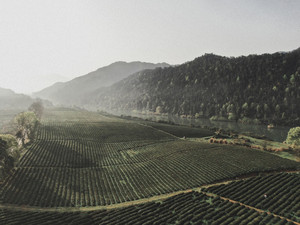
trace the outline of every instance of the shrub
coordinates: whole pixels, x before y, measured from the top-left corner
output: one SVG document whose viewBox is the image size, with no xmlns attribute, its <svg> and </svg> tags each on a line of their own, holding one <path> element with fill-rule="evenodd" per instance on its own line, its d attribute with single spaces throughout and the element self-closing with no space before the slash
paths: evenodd
<svg viewBox="0 0 300 225">
<path fill-rule="evenodd" d="M 289 144 L 300 145 L 300 127 L 293 127 L 295 128 L 291 128 L 288 133 L 287 140 L 286 138 L 286 143 Z"/>
<path fill-rule="evenodd" d="M 11 135 L 0 135 L 0 180 L 4 179 L 9 172 L 14 166 L 15 162 L 19 159 L 20 155 L 19 151 L 17 147 L 17 143 L 15 138 Z"/>
<path fill-rule="evenodd" d="M 0 139 L 4 140 L 6 143 L 8 147 L 9 148 L 13 147 L 17 147 L 18 144 L 17 143 L 16 139 L 13 135 L 7 134 L 0 134 Z"/>
</svg>

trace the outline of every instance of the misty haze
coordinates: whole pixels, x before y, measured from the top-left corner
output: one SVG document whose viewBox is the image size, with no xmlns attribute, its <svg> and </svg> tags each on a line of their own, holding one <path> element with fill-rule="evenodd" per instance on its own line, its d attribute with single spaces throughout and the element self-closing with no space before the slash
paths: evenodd
<svg viewBox="0 0 300 225">
<path fill-rule="evenodd" d="M 278 0 L 215 1 L 177 0 L 154 1 L 58 0 L 2 0 L 0 10 L 1 49 L 0 84 L 0 224 L 62 224 L 170 224 L 300 224 L 300 4 L 297 0 L 282 1 Z"/>
</svg>

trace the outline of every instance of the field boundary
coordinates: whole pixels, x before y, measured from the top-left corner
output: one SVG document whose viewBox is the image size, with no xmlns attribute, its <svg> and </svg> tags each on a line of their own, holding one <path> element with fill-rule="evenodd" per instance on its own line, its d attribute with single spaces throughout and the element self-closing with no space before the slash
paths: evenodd
<svg viewBox="0 0 300 225">
<path fill-rule="evenodd" d="M 146 124 L 140 123 L 136 123 L 142 126 L 144 126 L 150 128 L 151 128 L 165 134 L 167 134 L 175 138 L 176 139 L 182 139 L 170 133 L 157 128 L 151 126 Z"/>
</svg>

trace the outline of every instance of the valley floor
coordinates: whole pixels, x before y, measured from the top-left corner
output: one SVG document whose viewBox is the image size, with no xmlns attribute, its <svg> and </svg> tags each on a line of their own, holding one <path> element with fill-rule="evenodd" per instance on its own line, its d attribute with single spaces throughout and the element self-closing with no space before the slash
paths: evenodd
<svg viewBox="0 0 300 225">
<path fill-rule="evenodd" d="M 139 122 L 82 111 L 62 110 L 52 110 L 46 112 L 36 135 L 35 141 L 29 146 L 14 174 L 6 179 L 0 186 L 0 222 L 6 224 L 164 224 L 300 224 L 300 184 L 300 163 L 265 152 L 240 146 L 214 144 L 195 142 L 179 138 L 184 136 L 200 138 L 212 135 L 211 131 L 198 128 L 189 128 L 180 126 L 141 124 Z M 296 173 L 281 172 L 291 170 Z"/>
</svg>

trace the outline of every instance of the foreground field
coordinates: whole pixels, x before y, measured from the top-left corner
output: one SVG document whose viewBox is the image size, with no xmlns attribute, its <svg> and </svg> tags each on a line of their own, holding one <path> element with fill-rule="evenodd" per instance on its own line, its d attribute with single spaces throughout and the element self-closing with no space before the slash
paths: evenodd
<svg viewBox="0 0 300 225">
<path fill-rule="evenodd" d="M 147 203 L 130 206 L 124 208 L 109 210 L 102 210 L 86 212 L 45 212 L 20 210 L 4 209 L 0 210 L 0 223 L 3 224 L 59 224 L 92 224 L 184 224 L 233 224 L 237 225 L 244 224 L 275 224 L 288 225 L 297 223 L 297 217 L 294 216 L 289 219 L 278 216 L 271 211 L 264 211 L 258 208 L 252 208 L 239 202 L 229 199 L 225 199 L 221 196 L 211 196 L 201 192 L 194 191 L 180 194 L 161 201 L 155 201 Z M 278 186 L 284 186 L 287 180 L 295 183 L 299 182 L 299 174 L 282 174 L 278 175 L 272 175 L 265 177 L 261 177 L 261 179 L 271 180 L 277 178 L 276 182 Z M 292 204 L 291 208 L 286 206 L 286 209 L 290 208 L 289 213 L 294 215 L 292 210 L 299 210 L 299 201 L 298 204 Z M 232 183 L 228 185 L 217 186 L 215 189 L 224 189 L 237 183 Z M 260 189 L 268 189 L 267 181 L 261 185 Z M 238 182 L 253 182 L 257 178 L 252 178 L 247 180 Z M 272 202 L 272 200 L 266 200 L 265 202 Z M 281 203 L 277 200 L 277 204 Z"/>
</svg>

